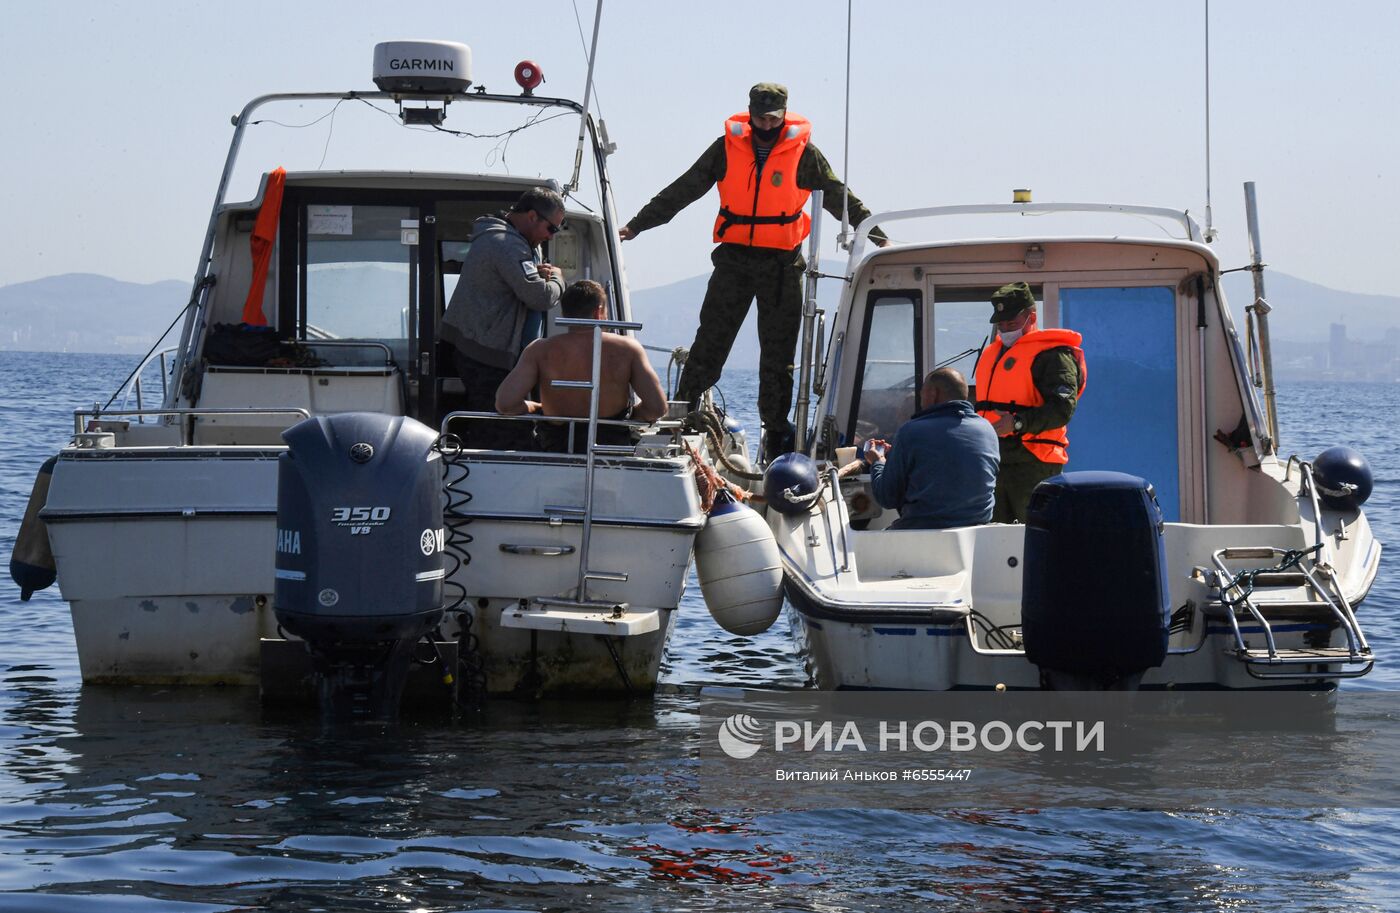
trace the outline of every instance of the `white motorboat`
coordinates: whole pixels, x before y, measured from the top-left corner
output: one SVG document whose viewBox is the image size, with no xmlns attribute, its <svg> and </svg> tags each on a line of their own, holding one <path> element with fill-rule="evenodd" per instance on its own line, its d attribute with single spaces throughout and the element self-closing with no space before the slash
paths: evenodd
<svg viewBox="0 0 1400 913">
<path fill-rule="evenodd" d="M 1280 455 L 1252 185 L 1247 185 L 1257 295 L 1242 337 L 1221 293 L 1219 260 L 1188 213 L 1146 207 L 1020 203 L 923 209 L 879 214 L 859 226 L 824 359 L 811 363 L 817 400 L 810 453 L 820 464 L 768 485 L 769 498 L 791 496 L 787 512 L 768 512 L 781 552 L 794 623 L 824 688 L 927 690 L 1062 687 L 1226 688 L 1321 687 L 1370 671 L 1375 658 L 1355 615 L 1377 575 L 1381 549 L 1360 506 L 1370 490 L 1369 470 L 1354 452 L 1339 449 L 1312 460 Z M 888 530 L 897 515 L 875 503 L 865 472 L 840 478 L 838 449 L 874 438 L 890 439 L 913 411 L 919 377 L 960 354 L 970 382 L 975 351 L 986 342 L 989 295 L 1004 283 L 1028 282 L 1036 296 L 1040 326 L 1070 328 L 1083 334 L 1089 382 L 1071 423 L 1067 487 L 1037 489 L 1029 523 L 934 530 Z M 1035 215 L 1038 227 L 1059 212 L 1165 223 L 1174 237 L 1132 237 L 1120 234 L 911 241 L 876 250 L 867 246 L 868 231 L 877 224 L 902 240 L 948 216 Z M 1078 522 L 1060 528 L 1037 520 L 1036 509 L 1100 479 L 1078 471 L 1111 471 L 1145 479 L 1154 498 L 1137 530 L 1148 549 L 1135 563 L 1118 563 L 1123 527 L 1084 500 Z M 1130 639 L 1144 636 L 1161 650 L 1132 668 Z M 1141 595 L 1132 580 L 1161 573 L 1158 593 Z"/>
<path fill-rule="evenodd" d="M 579 147 L 560 151 L 576 168 L 567 190 L 567 223 L 544 252 L 569 281 L 593 277 L 610 290 L 610 330 L 633 331 L 606 160 L 610 148 L 583 104 L 533 94 L 538 68 L 518 66 L 519 95 L 468 91 L 470 55 L 464 45 L 409 41 L 376 48 L 376 92 L 271 94 L 251 101 L 238 116 L 177 346 L 150 356 L 112 403 L 76 412 L 73 440 L 58 453 L 46 494 L 39 485 L 16 560 L 30 571 L 26 591 L 45 585 L 43 550 L 50 543 L 61 595 L 69 602 L 84 682 L 249 685 L 297 681 L 306 653 L 278 624 L 274 595 L 283 580 L 306 580 L 306 571 L 284 568 L 283 557 L 301 555 L 304 531 L 278 528 L 278 468 L 289 452 L 282 434 L 298 422 L 353 412 L 402 417 L 445 432 L 434 451 L 443 468 L 443 530 L 423 529 L 423 553 L 445 552 L 441 571 L 418 572 L 418 583 L 435 588 L 447 613 L 420 652 L 454 646 L 469 688 L 491 692 L 649 692 L 683 591 L 693 540 L 704 524 L 693 469 L 676 422 L 633 428 L 633 446 L 588 448 L 580 455 L 472 449 L 470 426 L 480 416 L 455 409 L 462 384 L 439 354 L 437 324 L 457 279 L 473 219 L 508 205 L 539 178 L 399 170 L 286 173 L 263 292 L 267 332 L 234 334 L 248 350 L 235 357 L 209 343 L 241 320 L 252 286 L 263 282 L 250 241 L 270 199 L 268 174 L 251 200 L 225 199 L 244 135 L 267 108 L 300 104 L 373 103 L 404 126 L 430 131 L 450 115 L 474 118 L 487 106 L 507 106 L 529 127 L 546 112 L 579 117 Z M 379 575 L 414 574 L 383 550 L 383 564 L 350 568 L 340 590 L 322 589 L 323 607 Z M 390 507 L 336 506 L 353 532 L 388 534 Z M 158 407 L 144 403 L 141 384 L 158 366 L 165 393 Z M 592 200 L 581 199 L 579 163 L 590 162 Z M 595 412 L 577 431 L 590 435 L 598 420 Z M 420 529 L 404 530 L 416 551 Z"/>
</svg>

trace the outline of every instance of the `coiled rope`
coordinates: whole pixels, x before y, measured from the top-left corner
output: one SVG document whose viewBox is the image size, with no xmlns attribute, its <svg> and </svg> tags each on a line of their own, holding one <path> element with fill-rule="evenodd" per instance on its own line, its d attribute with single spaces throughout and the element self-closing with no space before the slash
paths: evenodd
<svg viewBox="0 0 1400 913">
<path fill-rule="evenodd" d="M 1276 565 L 1243 570 L 1234 574 L 1229 583 L 1221 587 L 1220 593 L 1221 603 L 1232 611 L 1245 604 L 1254 591 L 1256 578 L 1260 575 L 1285 572 L 1299 565 L 1304 558 L 1313 555 L 1323 547 L 1320 543 L 1307 549 L 1288 549 Z M 1240 595 L 1232 600 L 1225 595 L 1231 590 L 1237 590 Z"/>
</svg>

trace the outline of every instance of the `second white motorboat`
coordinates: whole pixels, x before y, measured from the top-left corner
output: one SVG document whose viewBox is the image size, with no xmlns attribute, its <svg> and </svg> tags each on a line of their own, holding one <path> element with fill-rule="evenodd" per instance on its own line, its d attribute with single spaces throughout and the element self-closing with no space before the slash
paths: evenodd
<svg viewBox="0 0 1400 913">
<path fill-rule="evenodd" d="M 1221 265 L 1189 214 L 1150 207 L 1019 203 L 935 208 L 880 214 L 860 225 L 827 349 L 808 366 L 818 397 L 810 454 L 784 458 L 768 469 L 769 519 L 780 546 L 795 623 L 823 687 L 863 689 L 1123 688 L 1315 688 L 1369 672 L 1375 659 L 1355 612 L 1374 583 L 1382 551 L 1361 507 L 1372 485 L 1364 459 L 1342 447 L 1311 460 L 1280 456 L 1256 229 L 1252 239 L 1257 292 L 1243 342 L 1221 292 Z M 987 337 L 988 298 L 1000 285 L 1027 282 L 1036 296 L 1040 326 L 1072 328 L 1083 335 L 1089 382 L 1070 426 L 1070 473 L 1036 490 L 1028 526 L 995 524 L 943 530 L 888 530 L 895 514 L 874 502 L 866 473 L 841 477 L 837 469 L 865 439 L 889 438 L 913 412 L 918 381 L 933 366 L 975 353 Z M 1084 213 L 1161 221 L 1177 227 L 1176 240 L 1105 234 L 913 241 L 867 250 L 868 231 L 876 224 L 910 238 L 919 224 L 949 216 Z M 817 312 L 808 288 L 809 341 Z M 1252 186 L 1247 186 L 1251 226 L 1255 225 Z"/>
</svg>

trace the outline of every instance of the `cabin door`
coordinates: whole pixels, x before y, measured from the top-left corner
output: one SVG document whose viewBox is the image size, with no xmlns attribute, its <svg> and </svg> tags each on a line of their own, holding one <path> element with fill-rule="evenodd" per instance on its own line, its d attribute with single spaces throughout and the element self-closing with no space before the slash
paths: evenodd
<svg viewBox="0 0 1400 913">
<path fill-rule="evenodd" d="M 1059 290 L 1060 325 L 1082 334 L 1089 382 L 1068 428 L 1070 461 L 1066 470 L 1113 470 L 1143 477 L 1154 486 L 1165 520 L 1180 520 L 1179 446 L 1176 299 L 1174 287 L 1160 286 L 1076 288 L 1061 286 Z"/>
</svg>

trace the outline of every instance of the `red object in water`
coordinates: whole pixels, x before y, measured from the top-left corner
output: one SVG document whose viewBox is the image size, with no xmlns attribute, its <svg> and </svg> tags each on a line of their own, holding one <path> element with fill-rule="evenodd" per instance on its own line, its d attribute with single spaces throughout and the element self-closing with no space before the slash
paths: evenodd
<svg viewBox="0 0 1400 913">
<path fill-rule="evenodd" d="M 514 74 L 515 80 L 528 96 L 544 81 L 543 72 L 537 64 L 529 60 L 523 60 L 515 66 Z"/>
<path fill-rule="evenodd" d="M 267 322 L 262 310 L 264 291 L 269 270 L 270 260 L 275 243 L 286 176 L 286 168 L 278 167 L 268 175 L 264 199 L 254 226 L 250 242 L 253 265 L 253 273 L 248 296 L 243 309 L 242 322 L 254 326 L 266 326 Z"/>
</svg>

